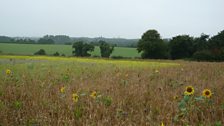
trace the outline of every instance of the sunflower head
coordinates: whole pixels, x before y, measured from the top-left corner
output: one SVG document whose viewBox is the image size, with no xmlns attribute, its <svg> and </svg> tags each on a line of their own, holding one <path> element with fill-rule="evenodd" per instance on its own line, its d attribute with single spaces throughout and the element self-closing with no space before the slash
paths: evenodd
<svg viewBox="0 0 224 126">
<path fill-rule="evenodd" d="M 74 103 L 78 102 L 79 98 L 78 94 L 77 93 L 73 93 L 72 95 L 72 99 Z"/>
<path fill-rule="evenodd" d="M 207 89 L 204 89 L 202 93 L 203 96 L 207 98 L 209 98 L 213 95 L 212 94 L 211 90 Z"/>
<path fill-rule="evenodd" d="M 65 93 L 65 87 L 63 85 L 60 89 L 61 94 L 62 93 Z"/>
<path fill-rule="evenodd" d="M 187 90 L 183 93 L 186 95 L 193 95 L 194 93 L 194 88 L 191 86 L 187 86 L 186 89 Z"/>
<path fill-rule="evenodd" d="M 7 75 L 11 75 L 11 73 L 12 73 L 10 69 L 6 69 L 5 74 Z"/>
<path fill-rule="evenodd" d="M 90 96 L 91 97 L 94 99 L 97 97 L 97 92 L 95 91 L 93 91 Z"/>
</svg>

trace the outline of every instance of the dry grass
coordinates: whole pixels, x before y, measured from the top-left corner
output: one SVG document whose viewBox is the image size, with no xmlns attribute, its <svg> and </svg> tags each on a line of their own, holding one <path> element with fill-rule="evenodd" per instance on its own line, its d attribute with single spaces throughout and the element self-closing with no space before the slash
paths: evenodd
<svg viewBox="0 0 224 126">
<path fill-rule="evenodd" d="M 8 62 L 6 57 L 3 57 L 7 60 L 1 60 L 0 68 L 2 72 L 0 79 L 0 125 L 89 125 L 94 126 L 107 125 L 105 126 L 114 125 L 141 125 L 158 126 L 162 122 L 166 125 L 190 125 L 194 126 L 201 125 L 214 125 L 219 122 L 224 123 L 224 97 L 224 63 L 205 63 L 177 61 L 180 65 L 173 65 L 165 67 L 150 67 L 150 63 L 141 68 L 141 61 L 139 65 L 132 66 L 109 63 L 102 64 L 88 61 L 89 62 L 67 61 L 51 61 L 31 62 L 26 60 L 26 63 L 17 63 L 12 61 Z M 183 93 L 187 85 L 192 85 L 195 89 L 195 96 L 200 96 L 204 88 L 209 88 L 214 93 L 211 99 L 213 104 L 209 106 L 204 106 L 198 103 L 196 105 L 201 106 L 201 111 L 190 111 L 188 116 L 181 118 L 177 121 L 173 121 L 179 111 L 178 104 L 183 97 Z M 77 93 L 79 98 L 77 103 L 73 102 L 72 97 L 72 93 Z M 98 96 L 94 100 L 90 95 L 92 91 L 96 91 Z M 13 74 L 9 76 L 4 73 L 7 68 L 11 70 Z M 60 92 L 60 87 L 65 87 L 64 93 Z M 130 65 L 133 62 L 129 61 Z"/>
</svg>

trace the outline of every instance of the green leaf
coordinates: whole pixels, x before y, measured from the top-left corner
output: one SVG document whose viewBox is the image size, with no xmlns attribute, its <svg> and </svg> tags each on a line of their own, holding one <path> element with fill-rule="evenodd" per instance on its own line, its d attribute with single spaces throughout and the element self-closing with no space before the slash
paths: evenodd
<svg viewBox="0 0 224 126">
<path fill-rule="evenodd" d="M 195 97 L 195 101 L 203 101 L 204 99 L 204 97 L 202 96 L 198 96 L 200 97 Z"/>
<path fill-rule="evenodd" d="M 184 99 L 185 102 L 188 102 L 190 98 L 190 96 L 189 95 L 185 95 L 183 99 Z"/>
<path fill-rule="evenodd" d="M 187 112 L 187 110 L 188 109 L 184 108 L 179 109 L 183 112 Z"/>
<path fill-rule="evenodd" d="M 180 101 L 182 102 L 179 102 L 178 106 L 181 111 L 182 108 L 186 108 L 186 102 L 183 100 Z"/>
</svg>

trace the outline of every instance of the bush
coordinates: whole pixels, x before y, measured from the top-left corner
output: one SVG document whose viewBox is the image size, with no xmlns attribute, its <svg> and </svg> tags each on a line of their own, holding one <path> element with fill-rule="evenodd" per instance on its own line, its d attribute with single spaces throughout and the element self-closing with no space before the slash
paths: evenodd
<svg viewBox="0 0 224 126">
<path fill-rule="evenodd" d="M 40 50 L 34 53 L 34 55 L 46 55 L 46 53 L 44 49 L 40 49 Z"/>
<path fill-rule="evenodd" d="M 56 52 L 52 55 L 55 56 L 59 56 L 61 55 L 57 52 Z"/>
<path fill-rule="evenodd" d="M 111 56 L 112 59 L 129 59 L 127 57 L 119 56 Z"/>
<path fill-rule="evenodd" d="M 62 54 L 60 55 L 65 57 L 67 55 L 64 54 Z"/>
</svg>

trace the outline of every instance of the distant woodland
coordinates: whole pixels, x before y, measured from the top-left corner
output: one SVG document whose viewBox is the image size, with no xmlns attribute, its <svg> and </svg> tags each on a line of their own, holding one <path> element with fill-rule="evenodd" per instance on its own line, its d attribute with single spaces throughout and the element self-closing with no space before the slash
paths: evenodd
<svg viewBox="0 0 224 126">
<path fill-rule="evenodd" d="M 0 36 L 0 43 L 8 43 L 25 44 L 62 44 L 71 45 L 76 42 L 81 41 L 85 42 L 86 43 L 90 43 L 96 46 L 98 46 L 100 41 L 106 41 L 107 43 L 115 45 L 119 47 L 137 47 L 137 45 L 138 39 L 133 39 L 115 38 L 110 38 L 98 37 L 94 38 L 82 37 L 71 37 L 64 35 L 46 35 L 40 38 L 24 37 L 16 37 Z"/>
</svg>

